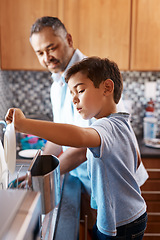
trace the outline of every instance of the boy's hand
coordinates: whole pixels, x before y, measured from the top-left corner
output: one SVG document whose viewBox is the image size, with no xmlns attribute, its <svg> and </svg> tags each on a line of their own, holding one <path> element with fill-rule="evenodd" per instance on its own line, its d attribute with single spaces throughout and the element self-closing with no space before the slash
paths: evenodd
<svg viewBox="0 0 160 240">
<path fill-rule="evenodd" d="M 6 117 L 5 115 L 5 119 L 7 123 L 8 124 L 12 122 L 14 122 L 14 126 L 17 131 L 19 130 L 18 127 L 20 123 L 20 120 L 24 119 L 25 117 L 23 113 L 20 109 L 16 108 L 10 108 L 7 112 Z"/>
<path fill-rule="evenodd" d="M 6 120 L 7 124 L 11 123 L 13 120 L 14 108 L 10 108 L 10 110 L 9 108 L 5 117 L 5 122 Z"/>
</svg>

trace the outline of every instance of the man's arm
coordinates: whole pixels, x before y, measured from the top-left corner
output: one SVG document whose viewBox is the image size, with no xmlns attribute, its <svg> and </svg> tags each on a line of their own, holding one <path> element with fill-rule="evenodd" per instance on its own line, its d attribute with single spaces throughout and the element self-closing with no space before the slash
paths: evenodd
<svg viewBox="0 0 160 240">
<path fill-rule="evenodd" d="M 71 147 L 69 148 L 59 156 L 60 166 L 60 171 L 61 175 L 66 173 L 74 169 L 87 160 L 86 155 L 86 148 L 75 148 Z"/>
<path fill-rule="evenodd" d="M 80 165 L 82 163 L 87 160 L 86 157 L 86 148 L 71 148 L 73 147 L 68 148 L 65 152 L 62 153 L 62 147 L 59 145 L 53 143 L 49 141 L 48 140 L 44 148 L 43 155 L 53 155 L 57 156 L 60 162 L 60 171 L 61 175 L 62 175 L 74 169 Z"/>
<path fill-rule="evenodd" d="M 43 155 L 52 155 L 59 156 L 62 151 L 62 146 L 61 146 L 49 141 L 47 141 L 45 147 L 43 151 Z"/>
</svg>

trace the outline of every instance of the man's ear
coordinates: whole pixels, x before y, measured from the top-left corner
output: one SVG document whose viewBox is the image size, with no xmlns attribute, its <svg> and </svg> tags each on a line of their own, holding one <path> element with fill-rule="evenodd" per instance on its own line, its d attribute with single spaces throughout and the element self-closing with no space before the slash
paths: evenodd
<svg viewBox="0 0 160 240">
<path fill-rule="evenodd" d="M 106 79 L 104 82 L 104 95 L 107 95 L 113 93 L 114 89 L 114 82 L 110 79 Z"/>
<path fill-rule="evenodd" d="M 68 43 L 70 47 L 73 47 L 73 42 L 71 34 L 67 33 L 66 38 Z"/>
</svg>

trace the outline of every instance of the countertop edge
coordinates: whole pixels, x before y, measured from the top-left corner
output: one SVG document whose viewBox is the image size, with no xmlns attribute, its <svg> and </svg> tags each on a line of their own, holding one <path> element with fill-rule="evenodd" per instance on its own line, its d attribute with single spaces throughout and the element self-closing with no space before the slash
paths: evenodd
<svg viewBox="0 0 160 240">
<path fill-rule="evenodd" d="M 139 137 L 137 137 L 137 140 L 138 142 L 141 155 L 142 158 L 160 158 L 160 149 L 158 149 L 150 147 L 145 146 L 143 138 Z"/>
<path fill-rule="evenodd" d="M 64 180 L 62 188 L 62 194 L 60 204 L 58 210 L 57 220 L 53 239 L 56 240 L 63 240 L 61 239 L 69 240 L 73 240 L 78 239 L 79 231 L 80 211 L 81 191 L 81 184 L 80 180 L 76 177 L 73 176 L 68 173 L 64 176 Z"/>
</svg>

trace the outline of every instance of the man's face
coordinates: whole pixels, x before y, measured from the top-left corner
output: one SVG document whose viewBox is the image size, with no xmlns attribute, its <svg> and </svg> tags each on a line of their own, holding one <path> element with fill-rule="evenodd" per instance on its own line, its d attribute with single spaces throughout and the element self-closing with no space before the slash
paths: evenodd
<svg viewBox="0 0 160 240">
<path fill-rule="evenodd" d="M 36 54 L 41 65 L 46 68 L 52 73 L 54 73 L 63 72 L 67 66 L 74 52 L 72 39 L 71 35 L 67 34 L 67 35 L 60 31 L 59 30 L 58 34 L 55 34 L 53 29 L 50 27 L 45 27 L 41 32 L 33 34 L 30 40 L 32 46 Z"/>
</svg>

